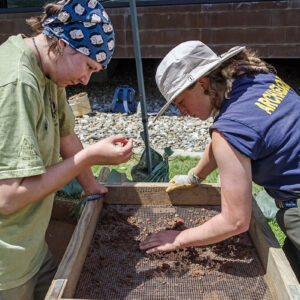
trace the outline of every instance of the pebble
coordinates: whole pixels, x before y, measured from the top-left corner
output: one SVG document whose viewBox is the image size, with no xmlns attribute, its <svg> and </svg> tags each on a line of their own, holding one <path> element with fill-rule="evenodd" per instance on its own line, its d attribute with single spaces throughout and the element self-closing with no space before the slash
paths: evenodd
<svg viewBox="0 0 300 300">
<path fill-rule="evenodd" d="M 203 152 L 205 148 L 210 141 L 209 128 L 212 123 L 211 119 L 204 121 L 187 116 L 183 117 L 175 115 L 162 116 L 153 124 L 154 116 L 148 116 L 148 127 L 149 143 L 152 148 L 158 151 L 162 150 L 166 147 L 171 147 L 172 150 L 182 150 L 188 152 Z M 75 131 L 84 145 L 90 145 L 102 139 L 112 135 L 116 135 L 120 134 L 126 137 L 127 139 L 132 138 L 134 143 L 134 147 L 137 153 L 144 149 L 144 142 L 139 134 L 144 130 L 143 125 L 142 118 L 134 114 L 128 114 L 101 112 L 94 110 L 93 112 L 82 117 L 77 117 L 75 123 Z"/>
</svg>

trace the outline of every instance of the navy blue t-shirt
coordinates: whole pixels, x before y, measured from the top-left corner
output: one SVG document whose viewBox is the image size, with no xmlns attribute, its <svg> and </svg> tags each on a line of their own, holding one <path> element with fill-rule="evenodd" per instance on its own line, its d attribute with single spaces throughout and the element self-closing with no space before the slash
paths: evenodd
<svg viewBox="0 0 300 300">
<path fill-rule="evenodd" d="M 235 80 L 228 99 L 223 100 L 220 111 L 213 124 L 211 129 L 216 129 L 223 134 L 227 141 L 238 151 L 251 159 L 252 173 L 253 181 L 259 185 L 263 186 L 272 197 L 278 200 L 292 200 L 300 197 L 300 97 L 285 83 L 280 78 L 275 75 L 271 74 L 261 74 L 254 76 L 243 76 Z"/>
</svg>

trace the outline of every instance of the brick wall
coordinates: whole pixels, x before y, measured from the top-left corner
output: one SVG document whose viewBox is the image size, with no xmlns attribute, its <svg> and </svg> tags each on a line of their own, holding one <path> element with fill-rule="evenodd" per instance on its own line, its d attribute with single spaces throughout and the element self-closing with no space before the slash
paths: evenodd
<svg viewBox="0 0 300 300">
<path fill-rule="evenodd" d="M 257 49 L 260 55 L 267 58 L 300 58 L 300 0 L 288 0 L 286 1 L 276 1 L 216 4 L 202 4 L 142 7 L 137 8 L 141 49 L 142 58 L 161 58 L 173 47 L 181 42 L 194 39 L 199 39 L 214 49 L 217 53 L 221 53 L 236 45 L 245 45 Z M 131 27 L 130 8 L 111 8 L 107 9 L 113 23 L 116 33 L 117 47 L 114 58 L 127 58 L 134 57 L 134 53 Z M 28 32 L 24 20 L 31 15 L 30 14 L 0 15 L 0 42 L 4 41 L 10 34 L 21 32 Z"/>
<path fill-rule="evenodd" d="M 0 43 L 2 43 L 11 35 L 22 33 L 26 34 L 30 33 L 30 30 L 25 21 L 28 18 L 35 15 L 39 15 L 41 13 L 14 13 L 16 14 L 10 13 L 12 14 L 0 14 Z"/>
</svg>

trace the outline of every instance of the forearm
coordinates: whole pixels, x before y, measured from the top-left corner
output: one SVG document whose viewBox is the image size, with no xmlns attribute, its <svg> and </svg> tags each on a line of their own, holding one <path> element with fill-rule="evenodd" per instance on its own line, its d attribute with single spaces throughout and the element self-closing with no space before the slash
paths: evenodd
<svg viewBox="0 0 300 300">
<path fill-rule="evenodd" d="M 229 145 L 223 136 L 220 132 L 213 131 L 212 141 L 205 151 L 204 160 L 202 170 L 208 170 L 218 165 L 222 179 L 221 194 L 221 204 L 222 212 L 205 223 L 201 226 L 184 231 L 177 236 L 185 247 L 188 246 L 205 245 L 218 242 L 229 237 L 248 230 L 250 222 L 252 207 L 252 201 L 251 184 L 252 180 L 251 173 L 251 162 L 249 158 L 243 155 Z"/>
<path fill-rule="evenodd" d="M 82 143 L 81 142 L 77 135 L 73 134 L 73 135 L 61 138 L 61 141 L 60 152 L 63 159 L 67 159 L 67 158 L 71 157 L 83 149 Z M 82 187 L 86 194 L 93 194 L 97 189 L 97 182 L 93 175 L 91 170 L 89 166 L 88 168 L 84 169 L 76 178 Z"/>
<path fill-rule="evenodd" d="M 221 241 L 226 239 L 230 237 L 241 233 L 247 230 L 249 227 L 244 224 L 226 219 L 222 214 L 218 214 L 218 215 L 201 225 L 197 227 L 187 229 L 179 233 L 177 237 L 180 248 L 186 247 L 197 246 L 203 246 L 213 244 Z"/>
<path fill-rule="evenodd" d="M 186 247 L 210 245 L 221 241 L 248 230 L 250 221 L 251 209 L 239 214 L 240 208 L 237 208 L 237 211 L 234 210 L 230 209 L 217 215 L 202 225 L 194 228 L 190 228 L 183 231 L 167 230 L 155 233 L 150 235 L 140 245 L 140 249 L 145 250 L 149 253 L 153 253 L 161 251 L 171 251 Z"/>
<path fill-rule="evenodd" d="M 201 178 L 205 179 L 209 174 L 217 168 L 217 166 L 213 152 L 212 147 L 212 143 L 210 143 L 206 148 L 204 152 L 202 157 L 194 169 L 194 173 L 200 178 Z"/>
<path fill-rule="evenodd" d="M 5 214 L 12 213 L 27 205 L 42 199 L 46 196 L 56 191 L 62 187 L 72 179 L 80 174 L 79 179 L 84 187 L 89 187 L 89 193 L 104 193 L 108 190 L 97 183 L 89 169 L 92 165 L 119 164 L 127 161 L 131 158 L 133 144 L 132 140 L 127 141 L 123 136 L 112 136 L 98 142 L 86 148 L 82 149 L 73 155 L 78 145 L 76 141 L 73 150 L 65 150 L 63 143 L 68 148 L 73 142 L 74 137 L 70 136 L 65 138 L 62 144 L 61 152 L 64 157 L 71 156 L 53 166 L 46 168 L 46 173 L 36 176 L 21 178 L 4 179 L 0 181 L 0 213 Z M 90 183 L 86 182 L 90 179 Z"/>
<path fill-rule="evenodd" d="M 23 179 L 15 180 L 13 184 L 11 184 L 9 179 L 2 182 L 1 187 L 1 213 L 6 214 L 14 213 L 15 212 L 29 204 L 33 203 L 60 189 L 74 177 L 81 173 L 85 168 L 89 167 L 89 162 L 84 151 L 81 151 L 75 155 L 57 164 L 47 168 L 45 173 L 40 175 L 22 178 Z"/>
</svg>

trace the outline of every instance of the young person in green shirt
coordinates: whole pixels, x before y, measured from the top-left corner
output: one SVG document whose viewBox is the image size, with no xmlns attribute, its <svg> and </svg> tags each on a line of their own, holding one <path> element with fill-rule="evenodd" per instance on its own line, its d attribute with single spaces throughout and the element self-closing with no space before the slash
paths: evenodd
<svg viewBox="0 0 300 300">
<path fill-rule="evenodd" d="M 120 136 L 109 137 L 84 149 L 79 139 L 74 132 L 74 117 L 66 101 L 65 86 L 80 83 L 86 85 L 89 81 L 91 74 L 107 67 L 114 50 L 114 32 L 108 16 L 100 3 L 95 0 L 78 1 L 74 0 L 48 4 L 42 16 L 28 20 L 34 32 L 33 37 L 13 36 L 0 46 L 0 119 L 0 294 L 0 300 L 17 300 L 43 299 L 54 275 L 56 268 L 45 241 L 45 234 L 50 218 L 53 203 L 54 193 L 76 176 L 86 195 L 92 195 L 106 193 L 107 189 L 96 181 L 90 169 L 91 165 L 119 164 L 129 160 L 132 153 L 132 141 Z"/>
</svg>

